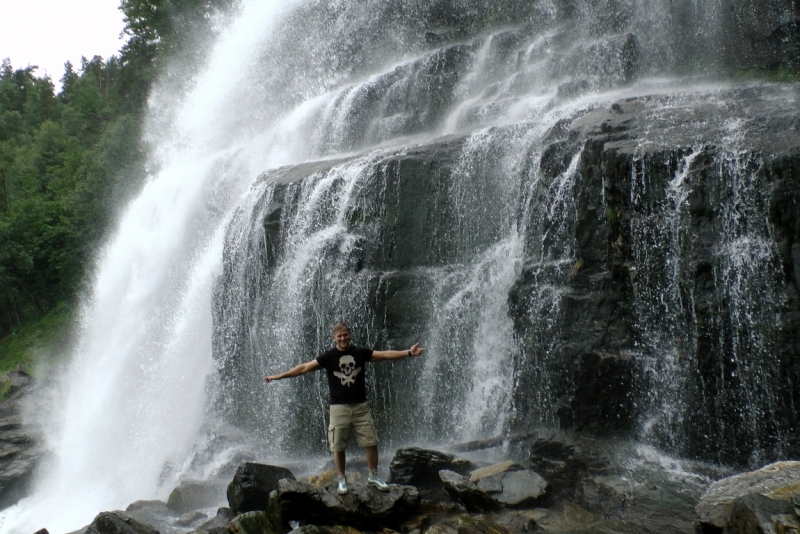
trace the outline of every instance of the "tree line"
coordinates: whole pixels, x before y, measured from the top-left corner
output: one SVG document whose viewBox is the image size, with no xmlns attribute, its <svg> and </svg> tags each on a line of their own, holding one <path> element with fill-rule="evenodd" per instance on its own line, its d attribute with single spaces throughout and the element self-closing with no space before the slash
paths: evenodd
<svg viewBox="0 0 800 534">
<path fill-rule="evenodd" d="M 5 58 L 0 69 L 0 339 L 36 322 L 53 310 L 71 306 L 79 296 L 92 272 L 93 256 L 112 225 L 116 208 L 138 189 L 146 177 L 141 133 L 148 93 L 155 79 L 168 68 L 169 60 L 177 54 L 185 54 L 208 38 L 216 12 L 233 7 L 234 0 L 122 0 L 120 8 L 124 15 L 126 41 L 117 56 L 84 58 L 79 66 L 66 62 L 59 92 L 50 77 L 37 75 L 36 66 L 16 68 Z"/>
</svg>

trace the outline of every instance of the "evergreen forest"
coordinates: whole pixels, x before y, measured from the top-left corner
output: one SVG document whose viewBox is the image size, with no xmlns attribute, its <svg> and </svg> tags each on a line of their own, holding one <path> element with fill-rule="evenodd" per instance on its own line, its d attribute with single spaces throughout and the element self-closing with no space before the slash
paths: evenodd
<svg viewBox="0 0 800 534">
<path fill-rule="evenodd" d="M 58 353 L 58 347 L 67 340 L 82 292 L 87 286 L 99 245 L 112 228 L 118 207 L 147 180 L 142 132 L 148 94 L 155 79 L 168 73 L 169 58 L 188 49 L 203 51 L 195 44 L 206 41 L 222 8 L 231 6 L 230 0 L 122 0 L 120 8 L 124 15 L 125 43 L 117 56 L 84 58 L 78 66 L 66 61 L 59 92 L 50 77 L 37 75 L 37 66 L 14 66 L 10 59 L 3 59 L 0 74 L 0 371 L 28 365 L 42 352 Z"/>
</svg>

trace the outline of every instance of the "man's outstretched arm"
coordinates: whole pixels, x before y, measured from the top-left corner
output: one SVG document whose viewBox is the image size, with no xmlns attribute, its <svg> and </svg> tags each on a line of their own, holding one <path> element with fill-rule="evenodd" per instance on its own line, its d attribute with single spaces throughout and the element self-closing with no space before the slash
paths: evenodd
<svg viewBox="0 0 800 534">
<path fill-rule="evenodd" d="M 321 367 L 317 360 L 315 359 L 297 366 L 287 371 L 276 375 L 269 375 L 263 378 L 266 383 L 267 383 L 286 378 L 296 377 L 311 371 L 317 370 Z"/>
<path fill-rule="evenodd" d="M 390 360 L 400 359 L 411 356 L 420 356 L 422 352 L 426 350 L 424 347 L 419 347 L 419 343 L 412 345 L 410 350 L 396 351 L 391 350 L 387 351 L 373 351 L 371 361 Z"/>
</svg>

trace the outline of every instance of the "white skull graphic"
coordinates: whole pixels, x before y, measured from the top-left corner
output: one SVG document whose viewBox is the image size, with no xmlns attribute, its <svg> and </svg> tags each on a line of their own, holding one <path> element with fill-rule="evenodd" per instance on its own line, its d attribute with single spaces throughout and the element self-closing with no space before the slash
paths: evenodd
<svg viewBox="0 0 800 534">
<path fill-rule="evenodd" d="M 349 376 L 353 371 L 355 367 L 355 359 L 351 356 L 345 356 L 339 359 L 339 366 L 343 374 L 347 375 Z"/>
<path fill-rule="evenodd" d="M 332 374 L 341 379 L 341 384 L 350 387 L 350 385 L 355 383 L 355 378 L 361 370 L 361 367 L 355 368 L 356 363 L 354 358 L 349 355 L 339 358 L 339 365 L 341 372 L 336 371 Z"/>
</svg>

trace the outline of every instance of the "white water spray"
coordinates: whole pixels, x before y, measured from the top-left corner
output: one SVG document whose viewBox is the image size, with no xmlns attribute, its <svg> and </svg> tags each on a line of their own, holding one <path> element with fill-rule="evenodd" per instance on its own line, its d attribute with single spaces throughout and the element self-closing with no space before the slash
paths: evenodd
<svg viewBox="0 0 800 534">
<path fill-rule="evenodd" d="M 230 155 L 247 147 L 238 146 L 240 119 L 231 110 L 246 110 L 236 89 L 252 68 L 257 46 L 280 16 L 279 2 L 252 1 L 243 6 L 241 15 L 222 35 L 196 85 L 166 124 L 159 116 L 169 113 L 160 107 L 158 93 L 152 100 L 149 139 L 155 147 L 149 167 L 160 169 L 125 212 L 114 235 L 100 257 L 91 298 L 84 305 L 79 341 L 43 426 L 50 455 L 40 470 L 33 494 L 2 514 L 0 521 L 2 532 L 30 532 L 45 526 L 53 533 L 74 530 L 90 522 L 99 511 L 124 508 L 136 499 L 162 497 L 174 486 L 176 474 L 166 469 L 169 464 L 180 465 L 193 446 L 203 421 L 207 395 L 206 381 L 214 367 L 211 357 L 211 288 L 214 275 L 219 271 L 224 226 L 233 205 L 255 175 L 251 165 L 261 164 L 260 158 L 238 158 L 233 165 Z"/>
</svg>

